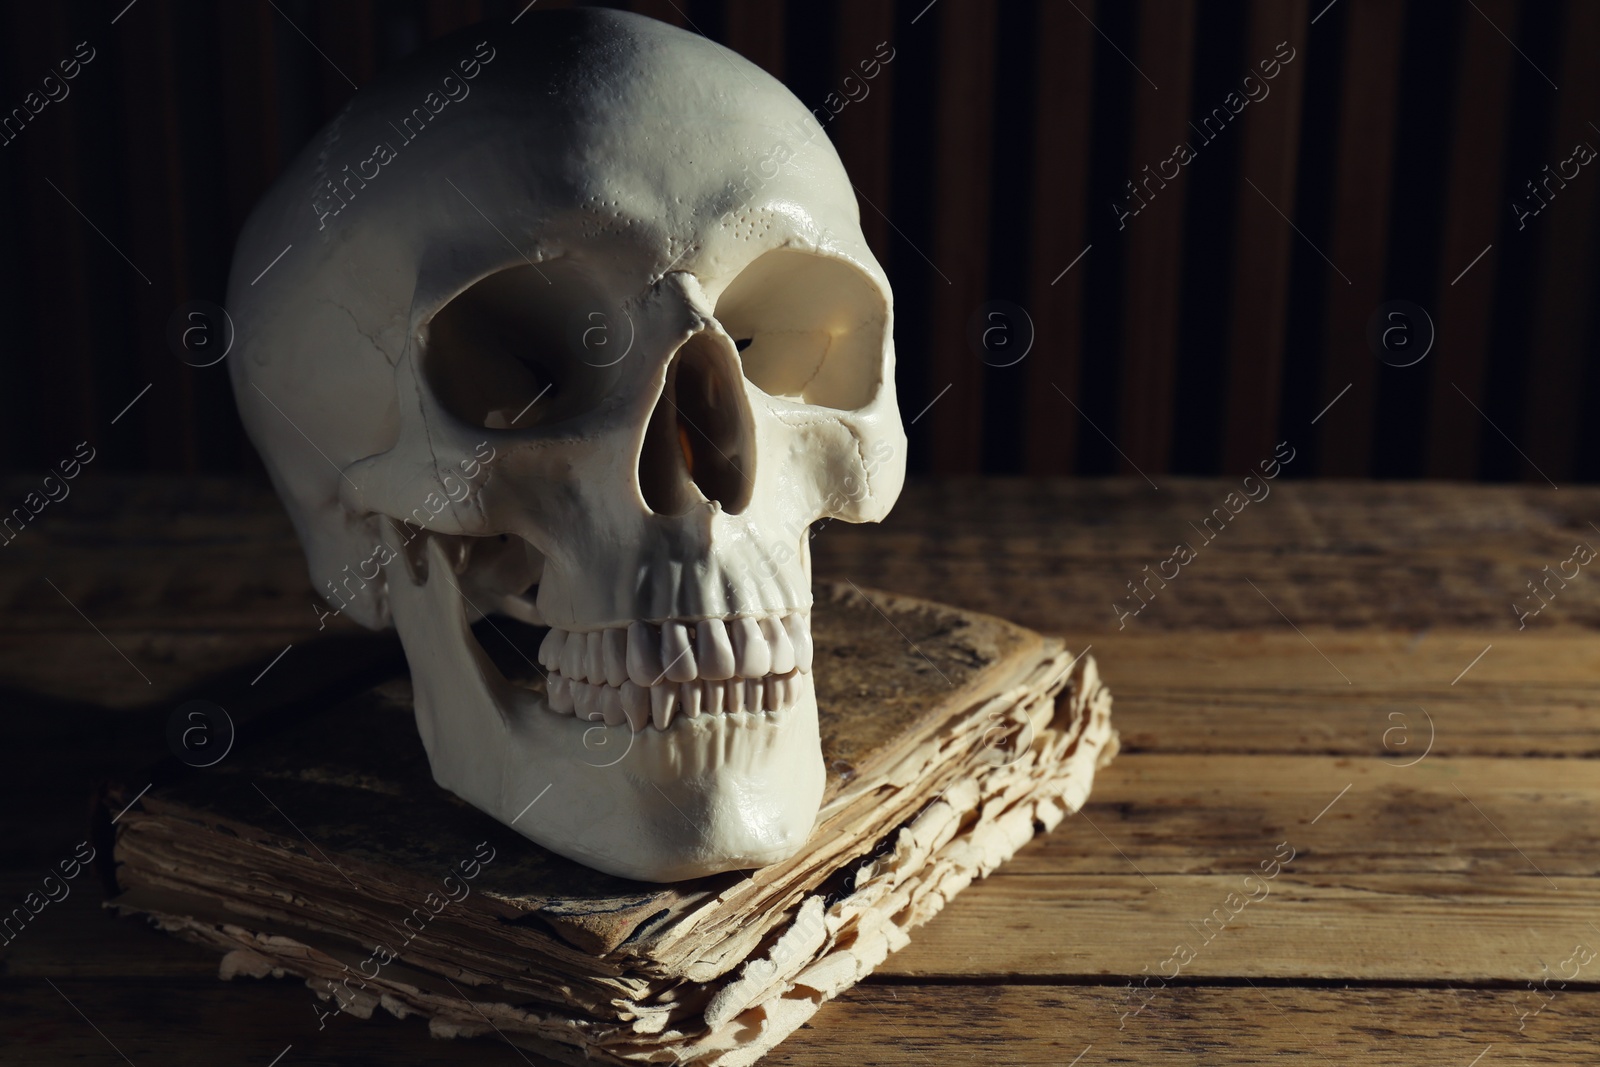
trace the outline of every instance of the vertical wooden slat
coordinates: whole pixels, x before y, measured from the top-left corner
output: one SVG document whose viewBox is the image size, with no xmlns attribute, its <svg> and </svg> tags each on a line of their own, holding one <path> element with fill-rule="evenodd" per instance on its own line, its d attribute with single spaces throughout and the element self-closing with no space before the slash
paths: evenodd
<svg viewBox="0 0 1600 1067">
<path fill-rule="evenodd" d="M 861 227 L 875 256 L 882 262 L 888 255 L 889 227 L 881 212 L 888 210 L 890 182 L 890 138 L 892 111 L 893 61 L 885 64 L 877 56 L 882 43 L 893 49 L 894 0 L 854 0 L 841 6 L 836 31 L 835 83 L 842 87 L 845 77 L 853 77 L 866 88 L 866 97 L 847 103 L 827 131 L 832 138 L 854 186 L 869 203 L 861 206 Z M 864 78 L 862 63 L 878 73 L 869 80 Z M 898 52 L 883 52 L 893 57 Z"/>
<path fill-rule="evenodd" d="M 686 6 L 689 0 L 630 0 L 629 9 L 635 12 L 680 27 L 687 26 Z"/>
<path fill-rule="evenodd" d="M 1091 119 L 1095 31 L 1089 20 L 1095 17 L 1093 0 L 1080 0 L 1081 13 L 1065 3 L 1041 4 L 1037 31 L 1034 148 L 1029 310 L 1036 332 L 1027 368 L 1028 391 L 1025 402 L 1024 470 L 1034 475 L 1071 473 L 1075 466 L 1078 417 L 1055 390 L 1057 386 L 1070 397 L 1077 397 L 1082 352 L 1084 259 L 1066 271 L 1087 245 L 1088 164 L 1091 152 Z"/>
<path fill-rule="evenodd" d="M 1271 95 L 1246 109 L 1241 134 L 1240 175 L 1261 189 L 1259 194 L 1242 180 L 1238 184 L 1228 351 L 1228 379 L 1223 436 L 1223 468 L 1229 472 L 1247 469 L 1271 453 L 1279 422 L 1293 241 L 1299 239 L 1263 199 L 1261 193 L 1288 213 L 1295 202 L 1302 98 L 1307 56 L 1307 8 L 1304 0 L 1254 0 L 1250 6 L 1247 55 L 1253 74 L 1262 80 L 1261 61 L 1278 62 L 1278 76 L 1264 83 Z M 1276 59 L 1279 45 L 1285 41 L 1295 52 L 1287 65 Z"/>
<path fill-rule="evenodd" d="M 152 389 L 128 418 L 144 432 L 151 467 L 198 468 L 198 442 L 194 439 L 193 377 L 165 344 L 166 319 L 186 299 L 187 247 L 175 80 L 174 13 L 169 0 L 150 0 L 137 15 L 119 23 L 122 56 L 120 98 L 125 128 L 139 133 L 127 140 L 126 198 L 119 206 L 129 220 L 127 254 L 152 283 L 133 276 L 135 322 L 128 341 Z"/>
<path fill-rule="evenodd" d="M 1481 435 L 1485 428 L 1481 415 L 1465 402 L 1456 387 L 1479 406 L 1483 405 L 1498 254 L 1486 250 L 1493 241 L 1507 209 L 1502 197 L 1502 156 L 1505 149 L 1514 67 L 1521 60 L 1494 28 L 1498 26 L 1510 32 L 1517 24 L 1517 0 L 1477 0 L 1482 13 L 1468 9 L 1463 14 L 1462 36 L 1441 251 L 1436 343 L 1430 382 L 1430 409 L 1425 472 L 1432 478 L 1473 478 L 1478 468 Z"/>
<path fill-rule="evenodd" d="M 1326 253 L 1335 266 L 1327 271 L 1323 396 L 1330 401 L 1350 383 L 1350 390 L 1320 423 L 1321 474 L 1331 476 L 1365 476 L 1369 474 L 1375 419 L 1375 383 L 1378 361 L 1364 339 L 1367 320 L 1382 301 L 1386 261 L 1398 76 L 1405 6 L 1393 0 L 1349 0 L 1332 217 Z"/>
<path fill-rule="evenodd" d="M 482 20 L 483 16 L 481 0 L 427 0 L 425 11 L 424 30 L 428 40 L 432 40 Z M 544 7 L 553 5 L 540 4 Z"/>
<path fill-rule="evenodd" d="M 784 74 L 784 34 L 785 0 L 764 0 L 754 3 L 731 0 L 726 7 L 726 33 L 728 46 L 781 80 Z"/>
<path fill-rule="evenodd" d="M 88 439 L 98 447 L 106 441 L 105 414 L 98 409 L 90 305 L 90 278 L 111 277 L 111 270 L 127 268 L 118 255 L 64 198 L 107 227 L 103 206 L 88 201 L 83 176 L 87 167 L 78 152 L 76 101 L 71 97 L 45 106 L 0 150 L 12 154 L 19 185 L 32 209 L 23 213 L 19 229 L 24 238 L 23 309 L 32 322 L 30 356 L 14 351 L 11 359 L 29 363 L 7 387 L 25 393 L 24 404 L 31 432 L 25 457 L 8 457 L 13 465 L 44 467 L 55 462 L 65 443 Z M 71 35 L 66 8 L 50 5 L 40 10 L 12 8 L 4 42 L 19 93 L 4 105 L 6 115 L 19 106 L 47 72 L 59 75 L 58 61 L 72 57 L 78 39 Z M 71 94 L 115 92 L 105 40 L 100 38 L 91 65 L 80 69 Z M 112 257 L 107 271 L 91 269 L 92 257 Z"/>
<path fill-rule="evenodd" d="M 1195 9 L 1194 0 L 1142 0 L 1139 9 L 1139 39 L 1135 58 L 1142 74 L 1133 81 L 1134 101 L 1128 172 L 1145 206 L 1125 221 L 1124 348 L 1117 435 L 1123 453 L 1123 473 L 1164 471 L 1169 466 L 1174 404 L 1174 389 L 1182 283 L 1181 270 L 1187 173 L 1165 181 L 1158 174 L 1160 162 L 1172 156 L 1175 145 L 1193 140 L 1189 127 Z"/>
<path fill-rule="evenodd" d="M 968 344 L 968 321 L 984 301 L 987 279 L 992 114 L 997 12 L 987 0 L 943 0 L 933 12 L 939 16 L 939 74 L 936 100 L 938 131 L 934 152 L 933 232 L 929 253 L 936 273 L 931 283 L 932 360 L 927 392 L 931 400 L 949 385 L 926 416 L 932 423 L 931 442 L 932 470 L 940 475 L 977 473 L 981 465 L 983 364 Z"/>
<path fill-rule="evenodd" d="M 373 0 L 342 0 L 318 7 L 315 33 L 320 47 L 330 62 L 321 64 L 324 114 L 331 116 L 337 113 L 356 91 L 346 80 L 346 75 L 358 87 L 367 84 L 375 74 L 377 62 L 377 28 Z"/>
<path fill-rule="evenodd" d="M 1600 133 L 1588 123 L 1600 118 L 1600 4 L 1579 0 L 1568 4 L 1562 56 L 1548 158 L 1527 168 L 1549 205 L 1526 224 L 1543 228 L 1528 354 L 1524 421 L 1527 454 L 1557 485 L 1571 478 L 1575 462 L 1589 310 L 1594 298 L 1595 260 L 1594 237 L 1599 177 L 1582 171 L 1572 181 L 1551 180 L 1549 193 L 1543 185 L 1545 164 L 1556 174 L 1561 162 L 1571 158 L 1578 142 L 1600 148 Z M 1543 481 L 1543 475 L 1525 466 L 1524 478 Z M 1532 200 L 1520 186 L 1510 192 L 1520 200 Z M 1584 170 L 1600 168 L 1600 163 L 1590 163 Z"/>
<path fill-rule="evenodd" d="M 281 131 L 277 105 L 277 67 L 274 54 L 274 9 L 264 0 L 240 0 L 218 8 L 219 40 L 228 61 L 222 64 L 225 113 L 230 117 L 222 132 L 227 157 L 228 199 L 232 231 L 237 235 L 254 204 L 278 173 L 282 158 Z"/>
</svg>

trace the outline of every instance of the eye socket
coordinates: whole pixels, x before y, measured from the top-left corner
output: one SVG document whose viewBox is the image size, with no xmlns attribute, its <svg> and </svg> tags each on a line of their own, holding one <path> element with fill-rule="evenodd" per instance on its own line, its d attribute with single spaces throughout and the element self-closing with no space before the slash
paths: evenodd
<svg viewBox="0 0 1600 1067">
<path fill-rule="evenodd" d="M 524 429 L 557 422 L 595 408 L 611 390 L 618 377 L 616 366 L 632 337 L 631 320 L 606 302 L 597 285 L 571 261 L 558 260 L 538 266 L 524 265 L 497 272 L 473 284 L 436 313 L 428 325 L 422 364 L 424 377 L 440 404 L 451 414 L 467 423 L 491 429 Z"/>
<path fill-rule="evenodd" d="M 888 308 L 882 291 L 860 270 L 841 260 L 793 250 L 779 250 L 765 254 L 745 269 L 717 301 L 716 316 L 740 352 L 746 377 L 767 394 L 850 411 L 870 403 L 881 383 Z"/>
</svg>

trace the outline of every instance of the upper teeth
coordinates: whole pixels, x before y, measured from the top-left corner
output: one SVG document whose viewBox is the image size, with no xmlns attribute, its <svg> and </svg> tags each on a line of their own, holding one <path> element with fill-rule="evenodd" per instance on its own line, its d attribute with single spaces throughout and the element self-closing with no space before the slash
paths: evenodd
<svg viewBox="0 0 1600 1067">
<path fill-rule="evenodd" d="M 701 712 L 781 710 L 797 698 L 799 686 L 798 674 L 810 673 L 813 651 L 807 615 L 794 614 L 783 617 L 708 619 L 693 621 L 668 620 L 659 626 L 639 621 L 623 628 L 578 633 L 552 628 L 541 643 L 538 660 L 549 673 L 547 692 L 551 710 L 617 725 L 626 719 L 636 731 L 651 723 L 666 730 L 678 709 L 691 719 Z"/>
</svg>

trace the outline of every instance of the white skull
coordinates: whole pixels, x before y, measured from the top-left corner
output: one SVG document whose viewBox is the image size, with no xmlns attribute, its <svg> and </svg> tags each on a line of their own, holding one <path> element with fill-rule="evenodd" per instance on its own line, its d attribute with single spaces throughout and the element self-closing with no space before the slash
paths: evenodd
<svg viewBox="0 0 1600 1067">
<path fill-rule="evenodd" d="M 636 15 L 588 9 L 542 13 L 446 39 L 361 91 L 285 173 L 254 211 L 237 248 L 229 299 L 240 339 L 231 374 L 242 417 L 297 527 L 315 584 L 331 605 L 370 627 L 396 625 L 412 671 L 417 723 L 437 782 L 543 846 L 606 872 L 661 882 L 770 863 L 796 853 L 814 825 L 824 785 L 811 667 L 808 526 L 819 518 L 878 521 L 902 487 L 906 443 L 894 397 L 891 289 L 862 236 L 853 190 L 833 149 L 799 101 L 758 67 L 702 38 Z M 488 614 L 552 628 L 520 672 L 497 669 L 468 625 Z"/>
</svg>

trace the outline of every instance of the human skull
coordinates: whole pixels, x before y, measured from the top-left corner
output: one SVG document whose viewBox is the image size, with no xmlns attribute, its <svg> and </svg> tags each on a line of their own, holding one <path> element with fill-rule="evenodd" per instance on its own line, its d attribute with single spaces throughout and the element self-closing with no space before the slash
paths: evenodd
<svg viewBox="0 0 1600 1067">
<path fill-rule="evenodd" d="M 815 520 L 879 521 L 900 493 L 906 445 L 894 397 L 891 288 L 863 239 L 853 189 L 832 147 L 798 100 L 755 65 L 701 37 L 625 12 L 585 9 L 542 13 L 448 37 L 362 90 L 285 172 L 253 212 L 237 247 L 229 296 L 239 341 L 231 375 L 242 418 L 292 518 L 327 606 L 371 627 L 396 626 L 412 672 L 417 723 L 436 782 L 545 847 L 609 873 L 661 882 L 767 864 L 795 854 L 813 827 L 824 787 L 811 659 L 808 529 Z M 498 615 L 550 629 L 521 650 L 529 677 L 497 669 L 470 627 Z"/>
</svg>

